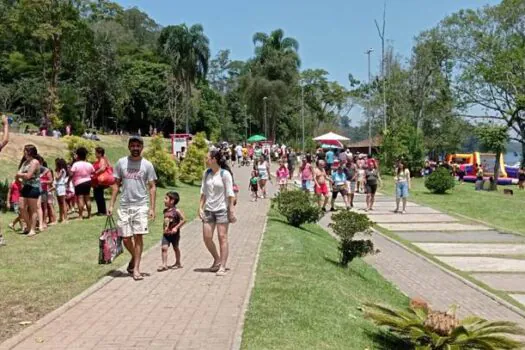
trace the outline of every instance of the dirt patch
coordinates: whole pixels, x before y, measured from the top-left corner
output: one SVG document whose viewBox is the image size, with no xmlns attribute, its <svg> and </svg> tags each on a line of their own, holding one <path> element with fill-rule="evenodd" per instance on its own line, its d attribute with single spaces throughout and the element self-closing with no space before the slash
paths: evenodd
<svg viewBox="0 0 525 350">
<path fill-rule="evenodd" d="M 51 156 L 63 155 L 66 148 L 65 143 L 61 140 L 50 137 L 46 137 L 13 133 L 10 133 L 10 139 L 8 144 L 2 151 L 2 159 L 12 162 L 18 163 L 22 156 L 24 146 L 28 144 L 32 144 L 36 146 L 40 154 L 47 158 Z"/>
</svg>

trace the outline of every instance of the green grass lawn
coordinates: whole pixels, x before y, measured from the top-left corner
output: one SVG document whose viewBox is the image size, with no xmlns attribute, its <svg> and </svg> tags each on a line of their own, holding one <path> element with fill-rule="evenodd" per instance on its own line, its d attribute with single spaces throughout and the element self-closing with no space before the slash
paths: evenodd
<svg viewBox="0 0 525 350">
<path fill-rule="evenodd" d="M 475 191 L 473 183 L 457 184 L 453 190 L 446 194 L 440 195 L 430 193 L 424 186 L 424 179 L 415 177 L 412 181 L 412 186 L 409 199 L 417 203 L 427 205 L 438 210 L 452 214 L 457 213 L 474 219 L 481 220 L 493 226 L 502 230 L 525 234 L 525 226 L 522 221 L 525 214 L 525 191 L 518 190 L 517 186 L 499 186 L 499 192 Z M 384 184 L 381 189 L 383 193 L 394 195 L 395 191 L 394 182 L 392 177 L 385 176 L 383 179 Z M 503 188 L 510 188 L 514 190 L 514 196 L 504 195 Z"/>
<path fill-rule="evenodd" d="M 7 246 L 0 248 L 0 342 L 22 329 L 18 322 L 25 321 L 35 321 L 47 313 L 55 309 L 83 291 L 102 277 L 126 263 L 129 256 L 127 252 L 122 255 L 111 265 L 98 265 L 98 237 L 104 226 L 106 218 L 96 217 L 89 220 L 73 220 L 68 224 L 59 224 L 31 239 L 11 231 L 6 227 L 14 217 L 14 213 L 0 214 L 1 230 L 6 233 Z M 199 198 L 199 187 L 181 185 L 175 188 L 181 195 L 181 209 L 184 210 L 189 220 L 195 219 Z M 160 240 L 161 234 L 163 200 L 166 189 L 159 188 L 157 194 L 157 220 L 151 225 L 151 233 L 145 237 L 145 249 L 149 248 Z M 127 141 L 118 137 L 104 137 L 100 144 L 107 149 L 110 160 L 114 162 L 120 157 L 127 154 Z M 2 159 L 0 170 L 14 167 L 9 162 Z M 94 211 L 97 206 L 93 203 Z"/>
<path fill-rule="evenodd" d="M 359 259 L 353 261 L 348 269 L 341 268 L 336 262 L 338 258 L 337 241 L 317 225 L 306 225 L 304 230 L 287 225 L 275 212 L 271 211 L 262 247 L 255 283 L 245 324 L 242 345 L 242 349 L 376 349 L 381 346 L 376 341 L 377 328 L 363 317 L 360 307 L 365 302 L 379 302 L 399 307 L 407 304 L 407 298 L 380 276 L 376 270 Z"/>
</svg>

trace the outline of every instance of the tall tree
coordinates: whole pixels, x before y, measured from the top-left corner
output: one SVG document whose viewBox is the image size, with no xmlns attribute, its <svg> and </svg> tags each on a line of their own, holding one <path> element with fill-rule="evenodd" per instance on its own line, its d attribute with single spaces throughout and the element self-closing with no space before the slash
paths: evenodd
<svg viewBox="0 0 525 350">
<path fill-rule="evenodd" d="M 174 26 L 169 26 L 163 29 L 160 35 L 158 44 L 160 49 L 168 59 L 171 65 L 173 73 L 178 81 L 184 86 L 185 90 L 187 107 L 186 112 L 186 132 L 189 133 L 189 122 L 193 109 L 190 103 L 192 94 L 192 87 L 199 81 L 205 79 L 208 69 L 208 63 L 210 56 L 209 41 L 204 32 L 202 25 L 198 24 L 188 27 L 184 24 Z"/>
<path fill-rule="evenodd" d="M 482 144 L 487 150 L 495 152 L 495 157 L 493 182 L 491 184 L 491 190 L 497 190 L 497 186 L 500 170 L 500 159 L 501 155 L 505 152 L 508 142 L 509 137 L 508 134 L 508 127 L 504 126 L 484 125 L 477 128 L 477 134 Z"/>
</svg>

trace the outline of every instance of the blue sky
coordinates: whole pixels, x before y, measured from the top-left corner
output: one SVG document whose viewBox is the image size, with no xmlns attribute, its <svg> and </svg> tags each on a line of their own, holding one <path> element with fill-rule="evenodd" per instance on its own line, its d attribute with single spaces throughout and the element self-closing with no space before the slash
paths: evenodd
<svg viewBox="0 0 525 350">
<path fill-rule="evenodd" d="M 213 55 L 220 49 L 231 49 L 232 59 L 246 59 L 253 55 L 253 46 L 251 39 L 254 33 L 259 31 L 268 32 L 277 28 L 283 28 L 286 34 L 299 40 L 302 69 L 313 68 L 323 68 L 329 72 L 332 78 L 348 87 L 347 77 L 350 72 L 358 79 L 367 79 L 367 61 L 364 51 L 370 47 L 374 49 L 372 65 L 372 74 L 379 70 L 380 42 L 374 23 L 374 18 L 381 22 L 384 0 L 326 0 L 322 1 L 278 0 L 253 1 L 247 0 L 215 0 L 193 1 L 165 0 L 118 0 L 117 2 L 126 7 L 136 6 L 147 13 L 161 25 L 178 24 L 184 22 L 188 24 L 201 23 L 210 41 Z M 432 27 L 447 15 L 463 8 L 473 8 L 500 2 L 493 0 L 386 0 L 387 10 L 387 27 L 386 34 L 397 52 L 405 57 L 409 55 L 413 42 L 413 38 L 421 31 Z"/>
</svg>

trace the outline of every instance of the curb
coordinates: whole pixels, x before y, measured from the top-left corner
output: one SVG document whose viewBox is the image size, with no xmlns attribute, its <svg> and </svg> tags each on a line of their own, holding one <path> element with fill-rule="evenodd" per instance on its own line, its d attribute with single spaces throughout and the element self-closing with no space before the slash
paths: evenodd
<svg viewBox="0 0 525 350">
<path fill-rule="evenodd" d="M 109 283 L 117 277 L 105 276 L 99 280 L 82 292 L 71 299 L 61 306 L 47 314 L 38 320 L 32 325 L 24 329 L 2 343 L 0 343 L 0 350 L 7 349 L 12 349 L 52 322 L 85 299 Z M 161 243 L 157 243 L 142 254 L 145 255 L 151 251 L 159 247 Z M 126 273 L 127 264 L 125 264 L 115 271 Z"/>
<path fill-rule="evenodd" d="M 450 270 L 446 268 L 425 256 L 415 251 L 411 248 L 400 242 L 382 233 L 376 229 L 372 228 L 373 232 L 404 249 L 414 255 L 437 267 L 444 272 L 457 279 L 466 285 L 480 292 L 491 299 L 515 313 L 524 318 L 525 318 L 525 311 L 515 306 L 496 295 L 495 295 L 483 288 L 470 281 Z"/>
<path fill-rule="evenodd" d="M 250 281 L 247 294 L 243 303 L 240 318 L 238 322 L 237 329 L 234 335 L 234 339 L 230 350 L 240 350 L 242 343 L 242 339 L 245 321 L 246 317 L 246 313 L 248 309 L 252 291 L 255 284 L 259 259 L 263 240 L 267 229 L 268 219 L 268 214 L 267 214 L 259 242 L 255 259 L 252 271 L 252 275 Z M 270 210 L 270 208 L 267 209 Z"/>
</svg>

